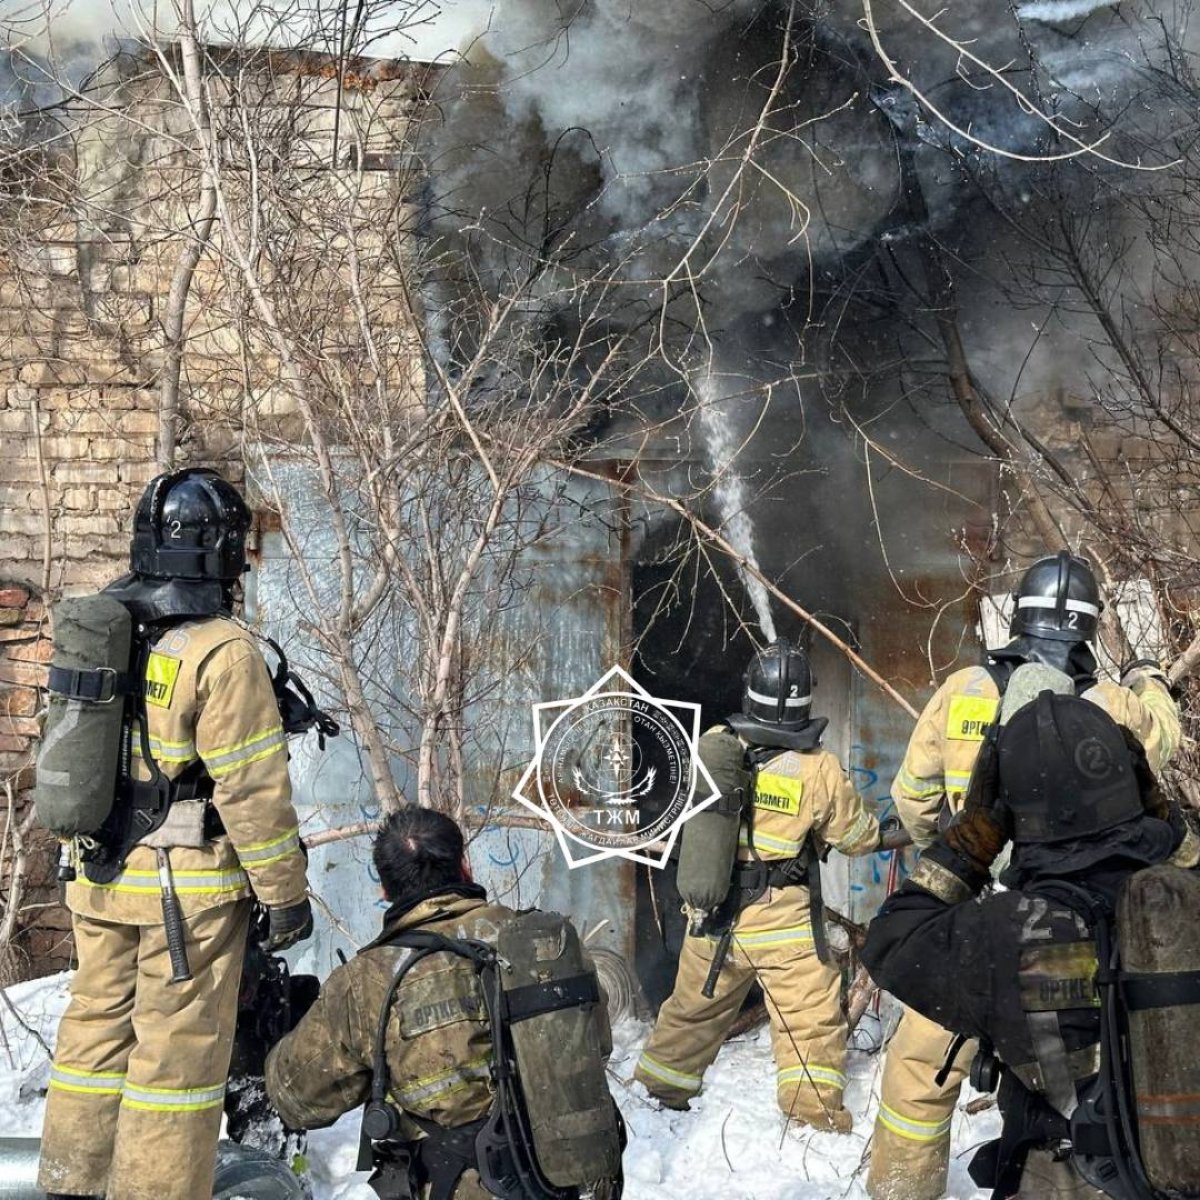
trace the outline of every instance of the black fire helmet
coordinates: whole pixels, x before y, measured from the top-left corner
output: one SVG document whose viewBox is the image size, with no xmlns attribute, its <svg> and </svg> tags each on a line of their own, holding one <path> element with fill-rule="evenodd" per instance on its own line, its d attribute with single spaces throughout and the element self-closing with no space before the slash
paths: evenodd
<svg viewBox="0 0 1200 1200">
<path fill-rule="evenodd" d="M 1102 606 L 1094 572 L 1086 559 L 1063 552 L 1038 559 L 1025 573 L 1014 596 L 1015 603 L 1009 631 L 1014 636 L 1021 634 L 1061 641 L 1086 642 L 1094 639 Z"/>
<path fill-rule="evenodd" d="M 251 513 L 238 491 L 215 471 L 205 468 L 191 468 L 158 476 L 149 483 L 137 506 L 131 550 L 131 567 L 139 575 L 148 579 L 231 582 L 238 578 L 246 568 L 246 536 L 251 524 Z"/>
<path fill-rule="evenodd" d="M 783 730 L 796 730 L 805 726 L 809 719 L 814 680 L 806 654 L 786 639 L 780 638 L 755 655 L 747 667 L 744 676 L 743 713 L 762 725 L 773 726 Z"/>
<path fill-rule="evenodd" d="M 1016 844 L 1055 842 L 1087 838 L 1144 815 L 1143 795 L 1133 748 L 1121 727 L 1099 706 L 1087 700 L 1046 690 L 1014 714 L 1000 730 L 998 741 L 999 800 L 1012 815 L 1012 839 Z"/>
</svg>

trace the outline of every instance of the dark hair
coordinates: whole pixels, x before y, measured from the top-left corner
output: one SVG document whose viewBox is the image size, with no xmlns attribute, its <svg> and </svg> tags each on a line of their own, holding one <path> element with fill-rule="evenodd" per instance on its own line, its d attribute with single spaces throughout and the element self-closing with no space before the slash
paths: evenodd
<svg viewBox="0 0 1200 1200">
<path fill-rule="evenodd" d="M 463 872 L 464 842 L 462 831 L 452 819 L 442 813 L 415 805 L 406 805 L 386 819 L 374 843 L 373 860 L 388 899 L 395 900 L 403 896 L 427 892 L 439 886 L 459 883 L 466 879 Z"/>
</svg>

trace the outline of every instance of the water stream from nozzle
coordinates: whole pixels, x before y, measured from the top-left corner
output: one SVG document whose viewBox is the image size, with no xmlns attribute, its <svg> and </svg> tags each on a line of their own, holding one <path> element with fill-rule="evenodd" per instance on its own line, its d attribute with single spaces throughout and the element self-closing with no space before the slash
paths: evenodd
<svg viewBox="0 0 1200 1200">
<path fill-rule="evenodd" d="M 756 556 L 753 524 L 747 509 L 746 483 L 735 467 L 734 460 L 740 447 L 735 435 L 734 398 L 723 397 L 721 387 L 710 370 L 697 375 L 692 382 L 693 390 L 699 402 L 699 420 L 709 467 L 714 477 L 713 493 L 722 521 L 722 532 L 735 549 L 757 570 L 761 570 Z M 739 562 L 738 573 L 752 602 L 761 630 L 769 643 L 777 638 L 768 592 L 762 581 L 750 573 Z"/>
</svg>

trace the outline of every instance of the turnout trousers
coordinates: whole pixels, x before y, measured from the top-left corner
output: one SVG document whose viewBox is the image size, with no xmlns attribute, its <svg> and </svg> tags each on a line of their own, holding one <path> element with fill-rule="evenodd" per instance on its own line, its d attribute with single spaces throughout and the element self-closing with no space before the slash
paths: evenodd
<svg viewBox="0 0 1200 1200">
<path fill-rule="evenodd" d="M 673 993 L 662 1005 L 653 1031 L 638 1062 L 634 1076 L 667 1105 L 682 1107 L 700 1091 L 704 1072 L 714 1060 L 754 981 L 762 986 L 771 1027 L 778 1105 L 787 1118 L 822 1129 L 850 1130 L 851 1119 L 842 1102 L 847 1031 L 840 1003 L 841 973 L 818 960 L 812 939 L 807 888 L 778 889 L 765 902 L 746 908 L 739 919 L 732 944 L 711 1000 L 701 994 L 716 947 L 716 938 L 685 937 Z"/>
<path fill-rule="evenodd" d="M 936 1084 L 936 1076 L 943 1067 L 954 1037 L 949 1031 L 907 1007 L 886 1050 L 879 1109 L 872 1138 L 867 1190 L 873 1200 L 935 1200 L 945 1193 L 949 1161 L 952 1118 L 962 1085 L 978 1046 L 974 1040 L 966 1042 L 959 1051 L 942 1086 Z"/>
<path fill-rule="evenodd" d="M 45 1192 L 103 1196 L 110 1200 L 206 1200 L 210 1199 L 250 910 L 250 901 L 241 900 L 189 914 L 184 922 L 192 980 L 173 984 L 164 928 L 158 925 L 107 922 L 75 913 L 73 922 L 78 958 L 70 1002 L 59 1027 L 46 1106 L 38 1184 Z"/>
</svg>

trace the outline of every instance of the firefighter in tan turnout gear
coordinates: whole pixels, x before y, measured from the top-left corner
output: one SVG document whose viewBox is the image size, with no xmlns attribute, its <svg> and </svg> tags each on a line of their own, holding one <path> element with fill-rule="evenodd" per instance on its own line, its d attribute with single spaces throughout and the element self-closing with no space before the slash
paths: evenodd
<svg viewBox="0 0 1200 1200">
<path fill-rule="evenodd" d="M 291 798 L 284 730 L 269 671 L 253 636 L 229 618 L 234 584 L 244 571 L 249 512 L 237 491 L 212 471 L 189 470 L 155 478 L 138 504 L 132 547 L 132 573 L 104 590 L 130 610 L 135 627 L 124 748 L 129 768 L 119 773 L 111 814 L 97 836 L 74 840 L 74 878 L 66 887 L 78 958 L 69 1004 L 58 1031 L 45 1114 L 39 1184 L 50 1196 L 103 1196 L 110 1200 L 201 1200 L 210 1196 L 252 896 L 269 908 L 269 949 L 283 948 L 311 934 L 312 916 L 306 894 L 306 866 Z M 187 980 L 169 952 L 161 884 L 172 881 L 182 915 Z M 51 674 L 51 692 L 69 699 L 92 693 L 88 672 Z"/>
<path fill-rule="evenodd" d="M 1013 671 L 1024 662 L 1040 662 L 1071 677 L 1078 695 L 1097 704 L 1142 742 L 1151 770 L 1159 774 L 1181 742 L 1179 714 L 1158 664 L 1140 660 L 1122 669 L 1121 685 L 1095 679 L 1096 662 L 1088 644 L 1095 637 L 1102 605 L 1095 577 L 1087 561 L 1064 552 L 1038 560 L 1024 575 L 1016 593 L 1008 646 L 989 653 L 987 665 L 955 671 L 934 694 L 918 719 L 892 791 L 902 821 L 920 850 L 934 843 L 942 808 L 959 813 L 986 727 L 996 718 L 1001 696 Z M 975 1042 L 966 1042 L 948 1065 L 954 1035 L 913 1010 L 906 1009 L 886 1051 L 880 1103 L 872 1140 L 867 1188 L 874 1200 L 934 1200 L 945 1192 L 951 1137 L 951 1123 L 961 1087 L 977 1048 Z M 942 1085 L 935 1078 L 946 1067 Z"/>
<path fill-rule="evenodd" d="M 871 854 L 880 844 L 880 828 L 832 754 L 819 748 L 826 720 L 810 718 L 812 679 L 806 655 L 781 638 L 755 657 L 746 671 L 743 710 L 707 732 L 700 741 L 700 756 L 721 793 L 717 803 L 688 820 L 682 831 L 678 884 L 690 921 L 672 994 L 663 1005 L 634 1076 L 665 1105 L 684 1109 L 701 1088 L 704 1071 L 712 1063 L 753 982 L 761 984 L 771 1023 L 779 1108 L 788 1118 L 826 1130 L 849 1131 L 852 1119 L 843 1105 L 847 1027 L 840 1007 L 840 972 L 826 960 L 819 892 L 819 855 L 830 845 L 849 855 Z"/>
</svg>

